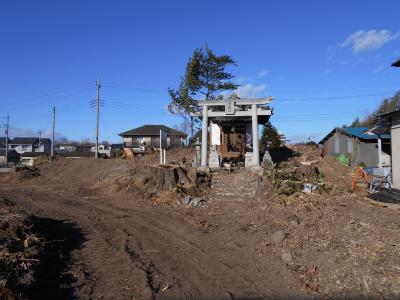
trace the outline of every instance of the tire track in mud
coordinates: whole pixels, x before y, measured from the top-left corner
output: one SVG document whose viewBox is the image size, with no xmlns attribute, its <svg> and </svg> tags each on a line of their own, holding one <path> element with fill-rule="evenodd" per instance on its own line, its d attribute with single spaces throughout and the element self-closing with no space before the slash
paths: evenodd
<svg viewBox="0 0 400 300">
<path fill-rule="evenodd" d="M 249 296 L 250 295 L 257 297 L 267 297 L 258 288 L 254 283 L 242 276 L 228 264 L 223 262 L 212 256 L 212 252 L 208 252 L 191 241 L 182 236 L 178 236 L 175 231 L 167 230 L 167 227 L 162 228 L 154 221 L 161 221 L 160 215 L 158 215 L 158 220 L 153 219 L 151 223 L 148 222 L 149 216 L 149 212 L 144 212 L 133 209 L 128 210 L 135 215 L 126 216 L 127 210 L 112 206 L 108 203 L 96 204 L 85 198 L 82 202 L 89 202 L 92 206 L 101 211 L 106 215 L 111 212 L 118 212 L 122 213 L 125 219 L 129 218 L 135 229 L 141 233 L 143 239 L 146 240 L 143 236 L 143 232 L 147 231 L 147 236 L 152 236 L 151 240 L 158 240 L 156 246 L 160 246 L 158 242 L 163 242 L 163 249 L 169 249 L 172 244 L 178 244 L 175 240 L 185 245 L 188 251 L 179 251 L 180 253 L 174 252 L 170 255 L 167 251 L 163 251 L 163 255 L 167 257 L 165 260 L 170 262 L 175 261 L 175 267 L 185 261 L 185 265 L 190 265 L 191 271 L 196 273 L 197 277 L 196 283 L 203 279 L 206 270 L 208 276 L 220 279 L 209 281 L 210 287 L 220 291 L 223 289 L 234 286 L 237 293 Z M 193 290 L 194 286 L 198 290 L 197 285 L 192 282 L 194 281 L 184 277 L 191 283 L 195 285 L 188 290 Z M 167 215 L 167 220 L 162 224 L 166 225 L 170 219 Z M 181 261 L 180 263 L 173 258 L 178 256 Z M 212 250 L 218 250 L 219 247 L 214 246 Z M 187 253 L 190 253 L 190 259 L 187 259 Z M 171 270 L 171 266 L 163 266 Z M 126 227 L 126 222 L 120 225 Z M 113 218 L 120 218 L 119 214 Z M 192 231 L 191 234 L 198 234 Z M 140 221 L 136 219 L 140 216 Z M 189 296 L 194 296 L 191 292 Z M 221 286 L 220 282 L 225 283 Z M 174 249 L 178 252 L 178 248 Z M 209 290 L 207 289 L 203 287 L 204 290 Z M 200 269 L 198 265 L 202 266 Z M 227 290 L 226 294 L 229 294 Z M 192 252 L 197 251 L 197 253 Z"/>
<path fill-rule="evenodd" d="M 148 263 L 145 262 L 133 249 L 128 246 L 128 241 L 126 241 L 124 247 L 125 252 L 127 253 L 132 260 L 135 265 L 145 273 L 146 273 L 147 283 L 147 284 L 151 291 L 152 295 L 152 299 L 155 299 L 155 295 L 160 291 L 161 287 L 161 283 L 155 283 L 155 273 L 159 273 L 152 262 Z"/>
<path fill-rule="evenodd" d="M 206 251 L 191 242 L 181 238 L 175 234 L 159 227 L 142 219 L 138 220 L 132 220 L 137 218 L 139 214 L 129 217 L 130 221 L 130 225 L 134 225 L 135 231 L 139 232 L 143 242 L 150 244 L 148 248 L 159 248 L 164 249 L 161 251 L 163 258 L 157 261 L 167 261 L 168 264 L 162 263 L 165 270 L 161 271 L 156 269 L 160 277 L 167 277 L 164 281 L 167 285 L 171 282 L 177 281 L 175 277 L 171 279 L 164 275 L 166 273 L 170 273 L 174 268 L 178 270 L 183 261 L 191 271 L 191 276 L 196 275 L 195 280 L 191 280 L 191 277 L 186 277 L 179 279 L 189 283 L 190 288 L 186 288 L 187 293 L 186 297 L 193 297 L 193 291 L 197 291 L 199 297 L 202 293 L 198 286 L 204 279 L 205 275 L 221 279 L 210 281 L 209 289 L 215 289 L 219 290 L 228 284 L 235 285 L 239 289 L 243 287 L 243 283 L 251 285 L 248 281 L 239 276 L 237 278 L 231 275 L 233 270 L 220 262 L 212 259 Z M 171 244 L 186 244 L 185 249 L 189 248 L 188 251 L 178 251 L 178 247 L 174 247 L 171 253 L 165 250 L 171 247 Z M 126 229 L 127 223 L 121 223 L 120 228 L 125 228 L 121 230 L 131 236 L 138 236 L 139 234 L 130 232 Z M 135 251 L 137 257 L 139 251 L 143 253 L 143 248 L 139 245 Z M 110 212 L 102 207 L 96 207 L 105 213 Z M 146 264 L 156 266 L 156 262 L 150 261 Z M 222 287 L 219 283 L 224 280 L 226 282 Z M 125 210 L 116 209 L 124 213 L 126 213 Z M 191 259 L 187 259 L 189 251 Z M 116 245 L 113 247 L 117 250 L 119 246 Z M 142 236 L 148 236 L 152 239 L 148 239 Z M 222 269 L 218 273 L 215 269 Z M 198 258 L 193 262 L 193 257 Z M 198 262 L 200 256 L 202 261 Z M 209 273 L 205 274 L 207 271 L 207 265 Z M 153 243 L 154 239 L 158 243 Z M 175 260 L 176 256 L 180 260 Z M 239 278 L 242 282 L 237 282 Z M 143 270 L 147 268 L 139 268 Z M 113 217 L 118 219 L 118 216 Z M 246 290 L 250 289 L 247 286 Z"/>
</svg>

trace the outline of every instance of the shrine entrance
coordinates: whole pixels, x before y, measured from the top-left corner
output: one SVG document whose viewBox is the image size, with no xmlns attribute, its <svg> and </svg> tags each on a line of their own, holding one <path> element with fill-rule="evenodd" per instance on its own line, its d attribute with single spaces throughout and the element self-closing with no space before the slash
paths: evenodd
<svg viewBox="0 0 400 300">
<path fill-rule="evenodd" d="M 233 93 L 228 99 L 214 100 L 205 100 L 197 101 L 198 106 L 202 107 L 201 112 L 193 115 L 199 117 L 202 121 L 201 147 L 200 160 L 200 168 L 220 168 L 222 161 L 244 161 L 245 168 L 249 168 L 260 169 L 260 162 L 258 124 L 266 124 L 272 113 L 272 109 L 267 105 L 271 102 L 272 97 L 257 99 L 242 99 Z M 210 125 L 210 132 L 208 129 Z"/>
<path fill-rule="evenodd" d="M 220 153 L 222 160 L 239 160 L 241 157 L 244 161 L 244 155 L 246 152 L 246 145 L 247 141 L 246 136 L 246 127 L 245 123 L 226 124 L 221 124 L 221 144 L 220 148 L 218 152 Z"/>
</svg>

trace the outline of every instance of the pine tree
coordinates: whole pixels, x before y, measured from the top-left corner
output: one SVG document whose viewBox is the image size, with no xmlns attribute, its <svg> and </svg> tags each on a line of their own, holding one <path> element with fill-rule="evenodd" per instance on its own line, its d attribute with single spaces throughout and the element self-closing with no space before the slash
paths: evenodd
<svg viewBox="0 0 400 300">
<path fill-rule="evenodd" d="M 267 122 L 262 129 L 261 136 L 261 152 L 265 151 L 267 143 L 268 141 L 269 147 L 270 149 L 277 148 L 281 146 L 281 143 L 277 129 L 272 125 L 270 121 Z"/>
<path fill-rule="evenodd" d="M 377 117 L 381 114 L 382 114 L 393 111 L 399 108 L 400 102 L 400 91 L 397 91 L 393 97 L 384 99 L 378 107 L 374 112 L 367 116 L 362 120 L 358 117 L 352 122 L 351 127 L 370 127 L 374 124 L 376 117 Z"/>
<path fill-rule="evenodd" d="M 214 100 L 222 98 L 221 92 L 236 89 L 238 86 L 231 81 L 233 75 L 225 70 L 226 66 L 237 65 L 230 55 L 217 56 L 208 46 L 204 47 L 195 49 L 192 56 L 187 64 L 184 76 L 182 78 L 178 89 L 168 88 L 168 92 L 171 99 L 168 109 L 172 113 L 180 115 L 185 121 L 193 126 L 193 121 L 199 121 L 196 119 L 192 119 L 190 115 L 199 111 L 199 107 L 197 106 L 196 99 L 205 100 Z"/>
</svg>

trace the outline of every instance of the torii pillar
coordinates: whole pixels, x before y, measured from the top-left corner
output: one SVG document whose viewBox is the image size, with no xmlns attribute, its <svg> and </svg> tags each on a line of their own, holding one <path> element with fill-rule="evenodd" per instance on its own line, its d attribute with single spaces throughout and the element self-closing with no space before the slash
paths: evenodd
<svg viewBox="0 0 400 300">
<path fill-rule="evenodd" d="M 256 104 L 252 104 L 252 130 L 253 150 L 253 163 L 255 168 L 260 167 L 259 147 L 258 132 L 258 125 L 257 108 Z"/>
<path fill-rule="evenodd" d="M 204 104 L 203 108 L 202 119 L 202 131 L 201 150 L 201 167 L 202 167 L 206 168 L 207 166 L 208 138 L 208 106 Z"/>
</svg>

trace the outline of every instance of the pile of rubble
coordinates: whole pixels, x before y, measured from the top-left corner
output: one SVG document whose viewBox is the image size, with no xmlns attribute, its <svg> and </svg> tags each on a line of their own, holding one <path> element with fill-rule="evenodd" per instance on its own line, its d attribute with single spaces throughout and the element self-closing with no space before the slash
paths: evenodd
<svg viewBox="0 0 400 300">
<path fill-rule="evenodd" d="M 323 193 L 330 190 L 329 184 L 324 181 L 324 174 L 320 171 L 315 162 L 300 163 L 296 161 L 291 161 L 280 164 L 279 166 L 267 171 L 266 172 L 267 177 L 277 193 L 288 196 L 298 192 L 310 193 L 315 192 Z"/>
<path fill-rule="evenodd" d="M 317 297 L 326 298 L 334 297 L 377 298 L 398 298 L 400 294 L 400 282 L 398 274 L 400 263 L 398 236 L 398 211 L 372 204 L 366 197 L 367 190 L 358 189 L 353 193 L 351 186 L 354 169 L 343 165 L 333 157 L 321 157 L 321 150 L 311 145 L 294 145 L 297 155 L 282 163 L 267 173 L 271 186 L 267 196 L 268 205 L 263 208 L 266 218 L 270 218 L 276 227 L 265 239 L 257 250 L 259 255 L 266 253 L 276 256 L 290 270 L 295 274 L 306 290 Z"/>
</svg>

